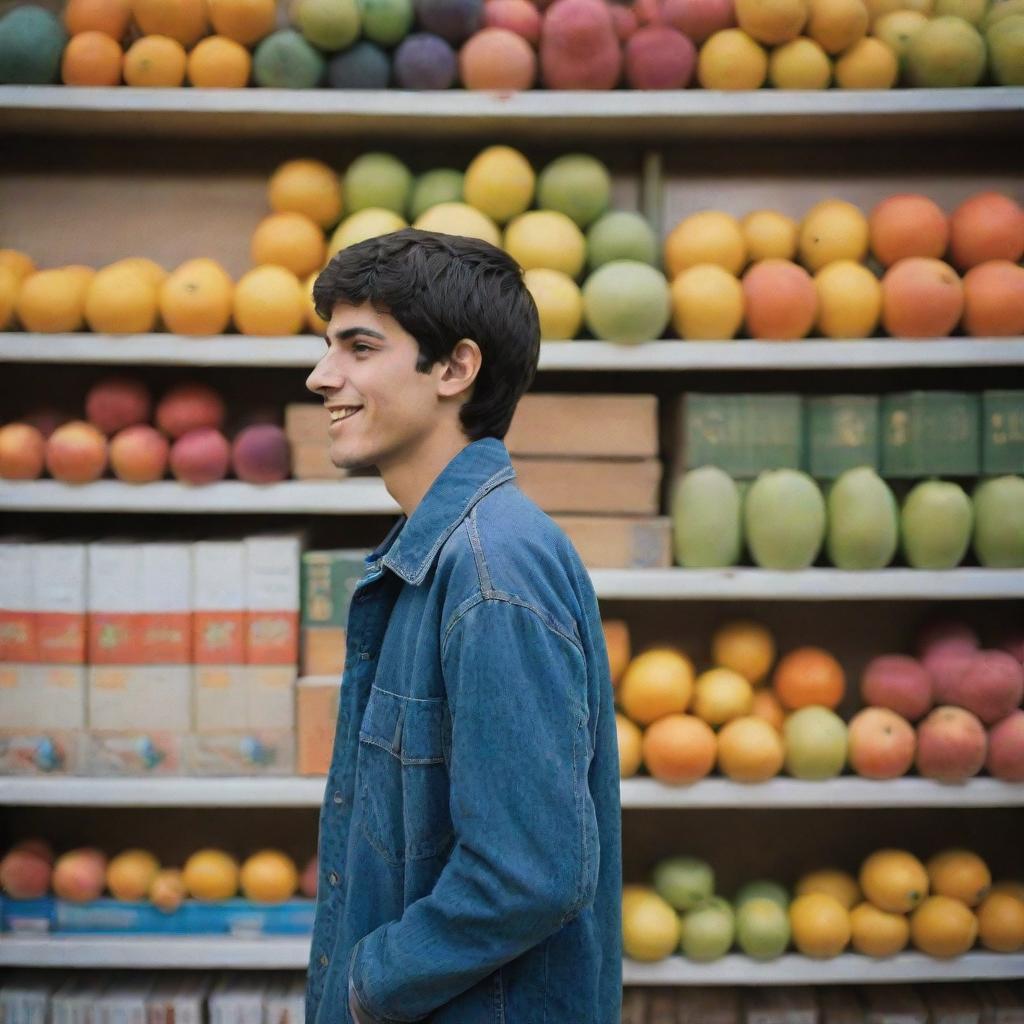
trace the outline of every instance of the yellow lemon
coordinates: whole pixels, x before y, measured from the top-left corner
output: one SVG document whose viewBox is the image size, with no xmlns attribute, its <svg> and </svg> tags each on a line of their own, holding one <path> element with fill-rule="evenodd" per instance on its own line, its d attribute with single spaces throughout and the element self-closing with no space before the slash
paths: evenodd
<svg viewBox="0 0 1024 1024">
<path fill-rule="evenodd" d="M 844 200 L 830 199 L 815 204 L 805 216 L 801 224 L 798 243 L 800 259 L 804 266 L 813 273 L 829 263 L 842 259 L 860 262 L 867 256 L 869 231 L 867 218 L 861 210 L 853 204 Z"/>
<path fill-rule="evenodd" d="M 849 910 L 862 900 L 861 890 L 855 878 L 847 872 L 832 868 L 825 868 L 805 874 L 798 882 L 795 888 L 796 895 L 802 895 L 813 892 L 822 892 L 832 895 Z"/>
<path fill-rule="evenodd" d="M 929 881 L 927 872 L 920 860 L 907 851 L 886 848 L 874 852 L 862 863 L 859 874 L 859 883 L 866 898 L 880 909 L 895 913 L 906 913 L 914 909 L 927 897 L 929 890 Z"/>
<path fill-rule="evenodd" d="M 866 90 L 890 89 L 895 85 L 899 75 L 899 64 L 895 52 L 879 39 L 869 36 L 860 40 L 838 58 L 833 69 L 837 86 L 844 89 Z"/>
<path fill-rule="evenodd" d="M 691 215 L 683 219 L 670 233 L 665 242 L 665 264 L 670 281 L 683 271 L 699 264 L 709 263 L 720 266 L 736 277 L 741 273 L 747 262 L 746 244 L 738 220 L 730 214 L 714 210 L 706 210 Z"/>
<path fill-rule="evenodd" d="M 558 270 L 575 279 L 579 276 L 583 268 L 586 254 L 585 236 L 574 221 L 564 213 L 546 210 L 524 212 L 510 221 L 505 231 L 504 248 L 525 270 L 544 268 Z"/>
<path fill-rule="evenodd" d="M 798 221 L 778 211 L 767 209 L 750 212 L 742 218 L 740 225 L 747 248 L 749 259 L 753 262 L 771 258 L 793 260 L 796 254 L 799 229 Z"/>
<path fill-rule="evenodd" d="M 828 88 L 832 77 L 832 65 L 824 49 L 814 40 L 804 37 L 800 37 L 773 49 L 769 59 L 769 80 L 775 88 L 787 90 L 819 90 Z"/>
<path fill-rule="evenodd" d="M 533 198 L 536 180 L 534 170 L 522 153 L 508 146 L 497 145 L 487 148 L 471 161 L 465 172 L 464 185 L 464 200 L 501 225 L 530 208 Z"/>
<path fill-rule="evenodd" d="M 730 720 L 750 714 L 753 702 L 753 690 L 750 683 L 739 673 L 727 668 L 713 668 L 701 674 L 695 682 L 693 713 L 713 727 L 723 725 Z"/>
<path fill-rule="evenodd" d="M 813 277 L 818 299 L 818 327 L 824 336 L 830 338 L 868 338 L 875 332 L 881 314 L 882 300 L 881 283 L 867 267 L 855 261 L 843 259 L 832 262 L 821 268 Z"/>
<path fill-rule="evenodd" d="M 408 226 L 406 221 L 396 213 L 388 209 L 370 207 L 358 211 L 345 218 L 335 229 L 329 242 L 327 252 L 328 257 L 333 256 L 339 251 L 357 243 L 402 229 Z"/>
<path fill-rule="evenodd" d="M 541 339 L 546 340 L 569 340 L 575 338 L 582 324 L 583 312 L 583 298 L 579 287 L 573 279 L 563 272 L 546 268 L 535 268 L 524 272 L 524 282 L 537 307 L 540 323 Z"/>
<path fill-rule="evenodd" d="M 700 47 L 697 65 L 697 76 L 701 86 L 706 89 L 733 91 L 759 89 L 765 82 L 768 70 L 768 55 L 764 48 L 742 29 L 730 28 L 716 32 Z"/>
<path fill-rule="evenodd" d="M 868 901 L 857 904 L 850 912 L 851 932 L 851 944 L 856 951 L 865 955 L 878 958 L 892 956 L 905 948 L 909 940 L 910 928 L 908 919 L 903 915 L 880 910 Z"/>
<path fill-rule="evenodd" d="M 742 286 L 737 278 L 727 270 L 715 264 L 705 263 L 689 267 L 674 278 L 670 287 L 673 326 L 680 338 L 687 340 L 728 340 L 735 337 L 743 321 L 744 301 Z"/>
</svg>

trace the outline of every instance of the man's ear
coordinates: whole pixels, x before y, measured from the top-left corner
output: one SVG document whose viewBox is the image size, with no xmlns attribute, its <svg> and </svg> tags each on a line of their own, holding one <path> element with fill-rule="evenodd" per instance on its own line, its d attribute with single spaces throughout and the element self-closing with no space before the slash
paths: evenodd
<svg viewBox="0 0 1024 1024">
<path fill-rule="evenodd" d="M 457 397 L 470 390 L 479 372 L 482 362 L 482 353 L 477 343 L 473 339 L 462 338 L 455 346 L 445 363 L 439 379 L 439 393 L 445 397 Z"/>
</svg>

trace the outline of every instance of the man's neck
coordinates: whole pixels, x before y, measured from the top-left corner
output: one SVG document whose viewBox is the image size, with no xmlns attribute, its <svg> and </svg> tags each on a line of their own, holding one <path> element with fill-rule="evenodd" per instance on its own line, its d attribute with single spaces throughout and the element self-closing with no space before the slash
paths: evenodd
<svg viewBox="0 0 1024 1024">
<path fill-rule="evenodd" d="M 409 519 L 435 480 L 454 457 L 470 443 L 462 431 L 457 429 L 454 433 L 448 430 L 439 430 L 425 437 L 414 448 L 402 453 L 400 461 L 378 467 L 387 490 Z"/>
</svg>

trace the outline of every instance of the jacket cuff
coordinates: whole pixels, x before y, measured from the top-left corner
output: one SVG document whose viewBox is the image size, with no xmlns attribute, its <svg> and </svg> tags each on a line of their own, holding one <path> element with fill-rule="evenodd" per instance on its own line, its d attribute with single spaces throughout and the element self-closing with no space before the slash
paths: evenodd
<svg viewBox="0 0 1024 1024">
<path fill-rule="evenodd" d="M 378 1019 L 371 1016 L 365 1009 L 360 1001 L 352 980 L 350 977 L 348 988 L 348 1002 L 350 1014 L 355 1024 L 381 1024 Z"/>
</svg>

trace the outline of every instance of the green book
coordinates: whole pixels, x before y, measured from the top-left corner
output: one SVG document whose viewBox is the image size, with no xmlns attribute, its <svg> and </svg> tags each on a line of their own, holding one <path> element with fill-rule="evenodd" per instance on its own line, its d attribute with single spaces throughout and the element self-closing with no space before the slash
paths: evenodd
<svg viewBox="0 0 1024 1024">
<path fill-rule="evenodd" d="M 882 401 L 882 476 L 897 478 L 915 478 L 934 475 L 959 476 L 977 476 L 981 466 L 980 422 L 981 412 L 979 395 L 975 393 L 930 391 L 885 394 Z"/>
<path fill-rule="evenodd" d="M 301 579 L 301 600 L 302 622 L 303 627 L 322 626 L 346 627 L 352 595 L 358 581 L 366 572 L 364 557 L 369 554 L 369 550 L 334 550 L 308 551 L 302 554 Z"/>
<path fill-rule="evenodd" d="M 812 477 L 822 480 L 833 480 L 850 468 L 866 465 L 878 470 L 880 457 L 879 416 L 879 397 L 874 395 L 832 395 L 808 397 L 805 401 L 807 469 Z"/>
<path fill-rule="evenodd" d="M 982 393 L 982 471 L 983 475 L 1016 474 L 1024 473 L 1024 391 L 998 390 L 987 390 Z"/>
</svg>

